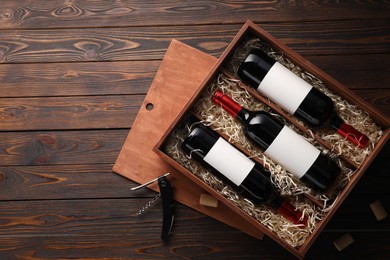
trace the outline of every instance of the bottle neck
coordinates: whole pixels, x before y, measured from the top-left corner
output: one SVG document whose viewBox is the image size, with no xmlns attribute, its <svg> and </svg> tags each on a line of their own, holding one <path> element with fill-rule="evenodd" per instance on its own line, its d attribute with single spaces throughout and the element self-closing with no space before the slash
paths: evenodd
<svg viewBox="0 0 390 260">
<path fill-rule="evenodd" d="M 216 91 L 212 99 L 217 105 L 219 105 L 226 111 L 234 117 L 238 117 L 237 116 L 243 108 L 236 102 L 229 97 L 223 94 L 220 90 Z"/>
<path fill-rule="evenodd" d="M 337 132 L 339 134 L 355 145 L 361 148 L 362 148 L 366 147 L 369 142 L 369 138 L 365 135 L 359 131 L 357 130 L 352 126 L 344 122 L 338 115 L 334 115 L 330 122 L 331 127 L 334 128 Z"/>
<path fill-rule="evenodd" d="M 249 117 L 250 111 L 244 108 L 236 102 L 229 97 L 225 95 L 220 91 L 216 91 L 212 99 L 217 105 L 219 105 L 226 111 L 234 117 L 238 119 L 242 122 L 245 123 L 246 121 Z"/>
<path fill-rule="evenodd" d="M 308 220 L 306 216 L 300 211 L 295 209 L 291 204 L 282 197 L 278 195 L 274 194 L 277 195 L 270 199 L 269 205 L 275 209 L 276 209 L 278 213 L 295 224 L 299 225 L 302 227 L 306 226 Z"/>
</svg>

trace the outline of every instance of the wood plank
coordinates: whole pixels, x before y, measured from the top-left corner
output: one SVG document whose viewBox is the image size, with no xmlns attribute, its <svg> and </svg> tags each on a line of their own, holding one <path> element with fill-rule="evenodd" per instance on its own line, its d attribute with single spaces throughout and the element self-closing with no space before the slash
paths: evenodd
<svg viewBox="0 0 390 260">
<path fill-rule="evenodd" d="M 361 89 L 389 89 L 390 79 L 388 76 L 388 72 L 390 65 L 390 53 L 384 54 L 362 55 L 343 55 L 321 56 L 317 55 L 305 56 L 308 60 L 350 89 L 354 90 Z"/>
<path fill-rule="evenodd" d="M 149 87 L 161 61 L 128 61 L 126 62 L 118 62 L 102 63 L 98 62 L 68 63 L 20 64 L 2 64 L 0 67 L 0 77 L 1 81 L 0 92 L 0 97 L 36 97 L 94 95 L 146 94 Z"/>
<path fill-rule="evenodd" d="M 149 230 L 154 230 L 161 232 L 162 212 L 162 205 L 161 201 L 156 202 L 144 215 L 138 216 L 137 213 L 151 198 L 132 199 L 69 200 L 25 201 L 6 201 L 0 202 L 1 213 L 0 220 L 0 237 L 37 236 L 56 236 L 65 233 L 70 236 L 81 235 L 127 234 L 131 230 L 132 236 L 148 236 L 148 234 L 142 234 L 144 229 Z M 187 220 L 191 218 L 205 219 L 209 223 L 213 221 L 207 219 L 203 214 L 192 210 L 177 203 L 177 211 L 181 217 L 178 222 Z M 25 211 L 26 207 L 32 208 L 32 211 Z M 160 239 L 158 232 L 156 238 Z"/>
<path fill-rule="evenodd" d="M 390 88 L 386 88 L 388 89 L 383 89 L 379 91 L 368 90 L 356 90 L 356 94 L 357 94 L 380 111 L 389 118 L 390 118 Z"/>
<path fill-rule="evenodd" d="M 390 189 L 388 189 L 390 182 L 390 168 L 387 166 L 390 159 L 390 142 L 387 142 L 379 154 L 364 174 L 345 201 L 343 203 L 327 226 L 327 230 L 335 231 L 340 230 L 358 231 L 363 229 L 374 230 L 390 230 L 390 221 L 384 221 L 378 222 L 369 206 L 369 204 L 379 199 L 385 208 L 390 209 Z"/>
<path fill-rule="evenodd" d="M 144 99 L 144 95 L 121 95 L 119 96 L 96 96 L 74 97 L 55 97 L 47 98 L 43 97 L 31 98 L 8 98 L 0 99 L 0 129 L 3 131 L 26 130 L 41 130 L 74 129 L 116 128 L 130 128 L 137 113 Z"/>
<path fill-rule="evenodd" d="M 133 207 L 128 205 L 115 203 L 114 205 L 101 204 L 108 207 L 119 206 L 126 209 L 126 213 L 120 212 L 110 216 L 109 212 L 99 216 L 93 213 L 86 212 L 85 220 L 78 220 L 74 216 L 70 216 L 71 212 L 65 213 L 62 219 L 55 223 L 55 218 L 62 217 L 56 213 L 47 217 L 50 231 L 40 235 L 25 235 L 1 236 L 0 257 L 4 258 L 16 256 L 24 258 L 34 257 L 35 259 L 60 258 L 84 258 L 95 259 L 99 258 L 116 259 L 120 258 L 131 259 L 138 257 L 152 259 L 158 257 L 179 258 L 197 256 L 219 256 L 223 258 L 226 254 L 240 255 L 244 245 L 250 245 L 252 254 L 259 251 L 268 252 L 266 247 L 261 250 L 255 250 L 255 245 L 262 245 L 261 241 L 252 238 L 242 233 L 193 211 L 189 212 L 180 205 L 177 210 L 181 217 L 176 220 L 170 240 L 164 243 L 159 238 L 161 230 L 161 210 L 157 209 L 140 218 L 136 218 L 131 214 Z M 274 248 L 277 254 L 286 257 L 290 254 L 286 251 Z M 239 239 L 237 247 L 230 248 L 231 240 Z M 274 246 L 274 242 L 268 239 L 267 245 Z M 140 206 L 147 201 L 143 200 L 142 203 L 132 203 Z M 94 222 L 102 226 L 96 229 Z M 45 216 L 40 215 L 43 221 Z M 212 231 L 208 228 L 212 226 Z"/>
<path fill-rule="evenodd" d="M 129 191 L 129 187 L 135 186 L 135 183 L 116 174 L 112 173 L 112 163 L 98 164 L 92 164 L 96 159 L 90 158 L 89 164 L 76 165 L 68 164 L 64 165 L 53 162 L 48 162 L 49 165 L 21 166 L 8 166 L 0 167 L 0 200 L 25 200 L 56 199 L 111 198 L 150 197 L 154 194 L 146 189 L 135 193 Z M 378 185 L 378 179 L 382 183 L 390 183 L 390 170 L 387 166 L 390 156 L 390 143 L 388 143 L 381 152 L 368 169 L 345 202 L 338 213 L 341 219 L 351 219 L 351 223 L 356 224 L 360 219 L 353 221 L 356 208 L 362 211 L 371 222 L 372 216 L 368 204 L 377 199 L 384 201 L 383 203 L 390 204 L 388 185 Z M 79 152 L 75 151 L 73 157 L 68 156 L 68 161 L 77 162 L 77 159 L 86 155 L 83 154 L 91 152 L 83 150 Z M 112 160 L 111 155 L 105 151 L 94 155 L 102 161 L 107 161 Z M 342 228 L 345 223 L 341 223 L 333 220 L 329 226 L 332 230 L 338 227 Z M 61 149 L 58 149 L 57 154 L 61 155 Z M 4 156 L 1 161 L 8 161 Z M 21 155 L 22 158 L 28 155 Z"/>
<path fill-rule="evenodd" d="M 137 215 L 139 211 L 151 198 L 137 199 L 130 199 L 70 200 L 27 201 L 0 202 L 0 207 L 5 213 L 0 216 L 0 237 L 12 237 L 57 236 L 57 234 L 65 233 L 71 236 L 83 236 L 109 234 L 114 234 L 119 235 L 128 234 L 131 229 L 131 236 L 137 236 L 145 238 L 151 234 L 142 234 L 143 230 L 157 231 L 155 236 L 158 240 L 161 231 L 162 213 L 162 204 L 160 200 L 154 204 L 140 216 Z M 187 234 L 196 233 L 195 228 L 188 224 L 193 220 L 199 221 L 196 226 L 198 230 L 208 226 L 203 225 L 214 222 L 203 214 L 193 210 L 176 202 L 176 211 L 178 218 L 175 224 L 175 231 L 182 229 L 183 234 Z M 218 232 L 227 231 L 228 233 L 230 228 L 219 222 Z M 34 205 L 34 210 L 30 211 L 24 210 L 27 205 Z M 100 226 L 99 230 L 96 230 L 96 226 Z M 191 232 L 186 231 L 191 228 Z"/>
<path fill-rule="evenodd" d="M 135 118 L 144 99 L 144 95 L 120 95 L 116 96 L 96 96 L 74 97 L 53 97 L 47 98 L 43 97 L 29 98 L 0 98 L 0 128 L 2 131 L 35 130 L 59 130 L 82 129 L 121 128 L 130 128 Z M 390 89 L 383 89 L 379 94 L 377 90 L 356 90 L 356 93 L 372 104 L 387 116 L 390 116 Z"/>
<path fill-rule="evenodd" d="M 334 216 L 327 226 L 328 230 L 336 231 L 341 229 L 342 230 L 346 230 L 353 231 L 365 229 L 374 230 L 374 229 L 381 230 L 381 229 L 390 231 L 390 221 L 386 220 L 382 221 L 377 220 L 374 214 L 369 206 L 369 204 L 379 199 L 385 208 L 389 210 L 390 206 L 389 192 L 384 194 L 380 193 L 376 193 L 373 190 L 369 197 L 366 192 L 366 194 L 351 194 L 350 196 L 343 204 L 335 214 Z"/>
<path fill-rule="evenodd" d="M 388 141 L 383 148 L 376 158 L 372 163 L 363 177 L 363 181 L 359 181 L 356 187 L 356 191 L 360 194 L 367 194 L 368 196 L 372 196 L 371 191 L 374 191 L 374 193 L 383 194 L 387 193 L 389 190 L 388 188 L 390 184 L 390 168 L 388 167 L 388 163 L 390 160 L 390 141 Z"/>
<path fill-rule="evenodd" d="M 390 232 L 387 230 L 360 230 L 352 231 L 351 233 L 354 238 L 354 243 L 347 248 L 340 252 L 336 248 L 332 242 L 348 231 L 341 229 L 340 230 L 327 232 L 326 230 L 321 234 L 306 255 L 305 259 L 377 259 L 385 259 L 389 258 L 389 251 L 386 245 L 390 244 Z"/>
<path fill-rule="evenodd" d="M 185 2 L 174 0 L 149 3 L 142 1 L 64 1 L 60 0 L 50 1 L 39 0 L 27 3 L 21 0 L 16 1 L 3 1 L 1 11 L 0 29 L 13 28 L 43 28 L 90 27 L 135 26 L 150 26 L 196 24 L 237 23 L 244 23 L 246 19 L 264 22 L 328 20 L 361 19 L 388 19 L 388 3 L 381 1 L 367 1 L 363 2 L 355 1 L 342 2 L 336 1 L 312 1 L 308 2 L 294 1 L 266 1 L 256 2 L 244 0 L 234 1 L 228 0 L 215 2 L 205 1 Z"/>
<path fill-rule="evenodd" d="M 210 54 L 220 54 L 228 44 L 242 25 L 224 26 L 207 26 L 151 27 L 99 28 L 81 29 L 31 30 L 23 31 L 22 35 L 20 31 L 10 30 L 3 31 L 0 35 L 0 62 L 4 63 L 65 62 L 96 61 L 153 60 L 162 59 L 169 44 L 173 38 L 177 39 L 195 47 L 197 46 L 202 47 Z"/>
<path fill-rule="evenodd" d="M 193 223 L 187 223 L 196 231 L 187 235 L 180 230 L 172 236 L 171 240 L 165 243 L 158 238 L 160 230 L 156 227 L 144 226 L 143 234 L 133 235 L 131 227 L 125 228 L 129 234 L 93 234 L 86 236 L 65 234 L 61 235 L 6 237 L 0 237 L 0 258 L 5 259 L 112 259 L 156 259 L 160 258 L 179 259 L 230 259 L 234 258 L 257 259 L 273 259 L 278 260 L 293 259 L 291 254 L 277 246 L 269 239 L 259 241 L 241 233 L 235 232 L 228 228 L 223 231 L 214 231 L 220 223 L 215 222 L 209 223 L 204 223 L 194 218 Z M 380 231 L 356 231 L 352 233 L 356 242 L 341 252 L 337 251 L 332 242 L 344 233 L 342 231 L 334 232 L 323 232 L 308 253 L 306 259 L 318 259 L 319 257 L 327 259 L 360 259 L 389 259 L 389 254 L 387 246 L 390 242 L 390 231 Z M 209 225 L 207 229 L 195 227 L 200 224 Z"/>
<path fill-rule="evenodd" d="M 112 173 L 111 169 L 171 39 L 175 38 L 218 58 L 247 18 L 254 20 L 275 36 L 361 96 L 386 114 L 390 116 L 390 95 L 388 86 L 390 13 L 388 1 L 250 1 L 246 0 L 198 1 L 136 1 L 132 0 L 110 1 L 41 0 L 27 1 L 1 1 L 0 13 L 0 259 L 73 259 L 186 258 L 217 258 L 291 259 L 291 255 L 269 238 L 260 241 L 179 204 L 176 211 L 177 216 L 171 240 L 164 244 L 160 239 L 161 225 L 161 204 L 157 204 L 141 218 L 134 215 L 155 193 L 147 190 L 133 195 L 127 188 L 135 184 Z M 367 204 L 378 198 L 389 212 L 390 204 L 389 144 L 387 144 L 326 227 L 307 254 L 307 259 L 390 259 L 390 223 L 387 219 L 378 223 Z M 351 232 L 356 242 L 341 252 L 337 251 L 332 242 L 345 232 Z"/>
<path fill-rule="evenodd" d="M 64 199 L 107 198 L 150 197 L 156 194 L 148 189 L 135 192 L 130 191 L 130 188 L 138 185 L 137 183 L 122 177 L 112 172 L 112 164 L 92 164 L 88 165 L 60 165 L 38 166 L 16 166 L 0 167 L 0 200 L 39 200 L 43 199 L 48 200 Z"/>
<path fill-rule="evenodd" d="M 192 257 L 196 256 L 225 258 L 229 256 L 261 257 L 268 256 L 278 259 L 292 258 L 290 254 L 276 245 L 271 239 L 257 240 L 225 225 L 179 204 L 177 206 L 177 216 L 170 242 L 164 244 L 159 237 L 161 230 L 161 204 L 157 204 L 140 217 L 135 214 L 149 199 L 131 199 L 109 200 L 75 200 L 0 202 L 0 208 L 2 213 L 0 217 L 0 256 L 3 260 L 13 256 L 36 258 L 34 259 L 84 257 L 95 258 L 104 256 L 109 258 L 130 257 L 155 257 L 159 256 L 186 257 Z M 390 241 L 388 223 L 374 229 L 366 225 L 368 221 L 361 217 L 362 223 L 356 223 L 355 230 L 351 231 L 357 241 L 352 250 L 347 250 L 342 254 L 351 255 L 361 254 L 363 256 L 385 256 L 389 254 L 388 250 L 383 250 Z M 341 256 L 333 246 L 332 241 L 339 236 L 342 231 L 325 230 L 309 252 L 313 256 Z M 351 219 L 343 219 L 345 224 Z M 34 210 L 27 211 L 26 207 Z"/>
<path fill-rule="evenodd" d="M 203 233 L 197 234 L 191 233 L 190 235 L 176 234 L 177 238 L 164 243 L 157 238 L 159 230 L 145 227 L 145 231 L 149 236 L 144 235 L 134 236 L 130 231 L 126 234 L 110 234 L 82 236 L 75 235 L 22 237 L 16 238 L 0 237 L 0 258 L 5 259 L 88 259 L 155 259 L 159 258 L 182 259 L 229 259 L 233 258 L 258 259 L 272 259 L 279 260 L 292 259 L 291 254 L 277 247 L 272 240 L 257 241 L 247 236 L 233 232 L 228 229 L 223 233 L 215 231 L 210 228 L 206 230 L 197 228 L 194 230 Z M 342 235 L 344 232 L 328 232 L 324 231 L 308 253 L 306 259 L 316 259 L 320 256 L 327 259 L 356 259 L 360 257 L 364 259 L 388 259 L 389 255 L 386 245 L 390 243 L 390 231 L 360 231 L 352 233 L 355 239 L 355 243 L 340 253 L 333 245 L 332 241 Z M 220 223 L 209 223 L 211 227 Z"/>
<path fill-rule="evenodd" d="M 156 60 L 150 61 L 130 61 L 102 63 L 98 62 L 64 63 L 22 64 L 1 64 L 0 69 L 0 77 L 1 81 L 0 92 L 0 97 L 36 97 L 92 95 L 123 95 L 146 94 L 158 68 L 161 62 Z M 305 56 L 308 60 L 351 89 L 387 89 L 390 81 L 387 75 L 390 64 L 390 54 L 373 54 L 371 55 L 349 55 L 315 56 Z"/>
<path fill-rule="evenodd" d="M 129 129 L 120 129 L 118 130 L 60 131 L 45 131 L 23 132 L 0 132 L 0 158 L 1 166 L 26 165 L 53 165 L 64 164 L 68 165 L 87 164 L 97 164 L 114 163 L 121 147 L 128 133 Z"/>
<path fill-rule="evenodd" d="M 97 28 L 84 29 L 28 30 L 24 31 L 6 30 L 0 34 L 0 62 L 4 63 L 63 62 L 92 61 L 154 60 L 162 58 L 172 38 L 174 38 L 217 57 L 219 56 L 238 31 L 242 24 L 233 25 L 215 25 L 156 27 Z M 386 20 L 371 20 L 365 21 L 358 20 L 354 21 L 327 21 L 325 27 L 324 22 L 292 23 L 282 23 L 260 24 L 263 28 L 298 52 L 303 55 L 365 54 L 388 53 L 388 42 L 387 38 L 390 25 Z"/>
</svg>

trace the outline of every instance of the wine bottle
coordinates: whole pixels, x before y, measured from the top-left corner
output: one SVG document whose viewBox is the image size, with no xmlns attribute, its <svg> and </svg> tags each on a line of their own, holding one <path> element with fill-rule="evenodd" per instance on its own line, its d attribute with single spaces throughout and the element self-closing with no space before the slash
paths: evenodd
<svg viewBox="0 0 390 260">
<path fill-rule="evenodd" d="M 265 204 L 275 209 L 287 219 L 296 224 L 306 225 L 307 219 L 300 211 L 295 210 L 293 206 L 278 194 L 276 188 L 272 183 L 270 179 L 270 173 L 263 167 L 250 159 L 221 137 L 209 128 L 196 126 L 186 138 L 182 144 L 183 150 L 193 159 L 214 169 L 221 178 L 244 196 L 255 204 Z"/>
<path fill-rule="evenodd" d="M 265 154 L 278 163 L 297 178 L 301 180 L 317 191 L 323 191 L 329 187 L 335 180 L 340 171 L 340 169 L 335 162 L 320 153 L 320 151 L 301 136 L 266 112 L 262 111 L 250 111 L 244 108 L 220 91 L 216 91 L 213 96 L 213 101 L 240 121 L 244 127 L 244 132 L 248 138 L 254 142 Z"/>
<path fill-rule="evenodd" d="M 335 130 L 342 136 L 360 148 L 364 148 L 369 143 L 369 138 L 354 128 L 343 121 L 337 114 L 334 107 L 333 101 L 327 96 L 296 75 L 281 64 L 270 57 L 259 49 L 253 49 L 243 61 L 237 71 L 238 77 L 247 85 L 255 89 L 280 106 L 289 113 L 301 119 L 312 127 L 322 127 L 329 126 Z"/>
</svg>

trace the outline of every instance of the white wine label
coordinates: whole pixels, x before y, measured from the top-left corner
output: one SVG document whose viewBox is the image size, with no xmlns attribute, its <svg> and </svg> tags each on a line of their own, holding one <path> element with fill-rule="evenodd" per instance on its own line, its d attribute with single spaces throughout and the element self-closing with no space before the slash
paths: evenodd
<svg viewBox="0 0 390 260">
<path fill-rule="evenodd" d="M 241 184 L 253 168 L 255 163 L 251 160 L 229 143 L 220 137 L 204 158 L 204 162 L 205 161 L 239 187 Z"/>
<path fill-rule="evenodd" d="M 276 62 L 271 68 L 266 75 L 256 90 L 264 95 L 280 106 L 285 110 L 291 114 L 294 114 L 297 109 L 309 92 L 311 90 L 312 86 L 299 77 L 282 65 L 280 63 Z"/>
<path fill-rule="evenodd" d="M 264 153 L 272 159 L 283 167 L 292 174 L 298 178 L 301 178 L 309 169 L 313 164 L 318 157 L 321 152 L 301 136 L 288 127 L 284 126 L 281 131 Z"/>
</svg>

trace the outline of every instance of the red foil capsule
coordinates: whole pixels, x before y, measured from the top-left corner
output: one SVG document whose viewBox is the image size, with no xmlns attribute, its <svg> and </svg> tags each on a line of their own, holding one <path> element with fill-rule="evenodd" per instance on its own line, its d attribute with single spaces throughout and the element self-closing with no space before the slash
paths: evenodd
<svg viewBox="0 0 390 260">
<path fill-rule="evenodd" d="M 336 130 L 338 134 L 344 137 L 344 138 L 360 148 L 362 148 L 366 147 L 369 142 L 369 138 L 367 136 L 360 132 L 350 125 L 344 122 L 345 121 L 338 116 L 339 115 L 334 115 L 331 120 L 330 123 L 331 127 Z"/>
<path fill-rule="evenodd" d="M 235 102 L 229 97 L 223 94 L 221 91 L 217 90 L 214 94 L 212 98 L 213 101 L 218 105 L 219 105 L 226 111 L 234 117 L 236 117 L 239 112 L 242 108 L 239 104 Z"/>
<path fill-rule="evenodd" d="M 362 148 L 366 147 L 369 142 L 369 138 L 365 135 L 360 132 L 350 125 L 346 123 L 344 123 L 337 129 L 337 133 L 344 137 L 351 142 L 357 146 L 361 148 Z"/>
<path fill-rule="evenodd" d="M 295 209 L 289 202 L 285 201 L 283 201 L 277 210 L 277 211 L 287 219 L 289 220 L 295 224 L 300 225 L 303 227 L 307 225 L 307 217 L 301 212 Z"/>
</svg>

